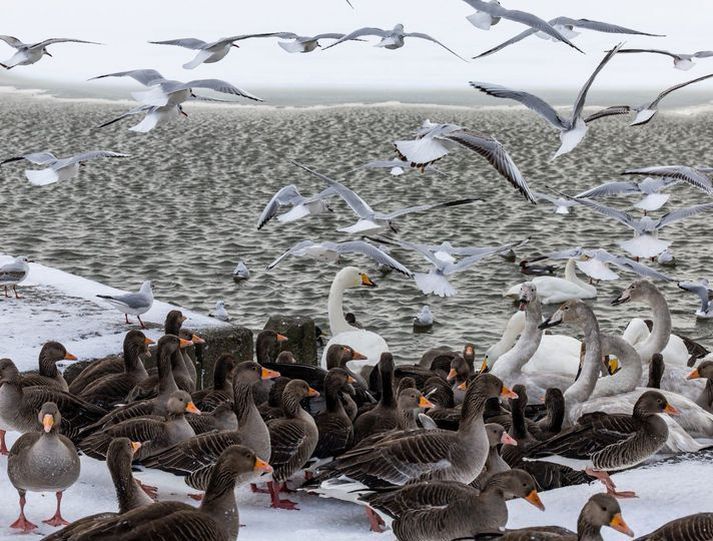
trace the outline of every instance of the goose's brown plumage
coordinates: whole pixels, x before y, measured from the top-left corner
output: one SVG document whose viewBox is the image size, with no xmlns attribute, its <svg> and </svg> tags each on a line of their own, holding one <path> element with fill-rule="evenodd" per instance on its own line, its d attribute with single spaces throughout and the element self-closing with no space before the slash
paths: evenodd
<svg viewBox="0 0 713 541">
<path fill-rule="evenodd" d="M 682 517 L 669 522 L 649 534 L 639 537 L 634 541 L 710 541 L 713 537 L 713 513 L 709 512 L 704 512 Z"/>
<path fill-rule="evenodd" d="M 699 364 L 699 366 L 690 372 L 687 379 L 697 379 L 701 378 L 706 379 L 706 384 L 696 401 L 697 404 L 707 411 L 713 413 L 713 361 L 704 361 Z"/>
<path fill-rule="evenodd" d="M 237 362 L 236 358 L 232 354 L 226 353 L 220 356 L 215 363 L 213 371 L 213 382 L 212 387 L 193 392 L 191 396 L 196 406 L 204 412 L 210 412 L 224 402 L 232 400 L 233 396 L 233 387 L 232 383 Z"/>
<path fill-rule="evenodd" d="M 198 508 L 183 503 L 170 501 L 157 503 L 100 522 L 91 529 L 78 535 L 75 541 L 104 541 L 108 539 L 115 541 L 156 541 L 160 540 L 185 541 L 233 541 L 238 537 L 239 521 L 238 509 L 235 497 L 235 486 L 244 478 L 246 473 L 254 471 L 263 472 L 270 471 L 270 466 L 254 454 L 253 450 L 240 446 L 231 446 L 222 453 L 211 476 L 205 496 Z"/>
<path fill-rule="evenodd" d="M 510 465 L 501 457 L 501 448 L 504 446 L 514 446 L 519 443 L 509 435 L 501 425 L 494 423 L 488 423 L 485 426 L 488 437 L 489 449 L 488 455 L 485 463 L 480 473 L 470 485 L 475 488 L 480 489 L 485 486 L 488 480 L 494 475 L 510 470 Z"/>
<path fill-rule="evenodd" d="M 257 336 L 255 345 L 256 349 L 256 356 L 257 362 L 261 364 L 266 363 L 274 363 L 281 350 L 283 344 L 287 343 L 287 337 L 281 334 L 271 330 L 263 330 Z"/>
<path fill-rule="evenodd" d="M 180 346 L 171 352 L 170 357 L 170 370 L 177 389 L 185 391 L 190 393 L 195 391 L 195 383 L 186 369 L 186 365 L 183 355 L 183 350 L 193 344 L 188 340 L 180 337 Z M 156 372 L 144 379 L 131 390 L 127 397 L 129 401 L 136 401 L 149 400 L 158 396 L 162 391 L 162 371 L 159 367 L 159 361 L 157 360 Z M 167 336 L 177 336 L 175 335 L 164 335 Z"/>
<path fill-rule="evenodd" d="M 201 414 L 190 413 L 185 416 L 188 423 L 194 431 L 196 435 L 216 431 L 233 431 L 238 429 L 238 420 L 231 400 L 222 403 L 207 414 L 201 410 Z"/>
<path fill-rule="evenodd" d="M 58 342 L 51 341 L 44 344 L 39 354 L 39 373 L 23 373 L 23 386 L 27 387 L 32 386 L 46 386 L 67 392 L 69 389 L 68 385 L 62 374 L 56 366 L 57 361 L 68 360 L 72 361 L 77 359 L 77 357 L 68 352 L 64 346 Z"/>
<path fill-rule="evenodd" d="M 323 458 L 338 456 L 351 447 L 353 440 L 353 427 L 351 419 L 345 410 L 340 395 L 344 393 L 354 393 L 352 384 L 354 380 L 343 368 L 331 368 L 326 376 L 324 384 L 324 391 L 326 402 L 326 410 L 317 415 L 315 419 L 319 434 L 318 442 L 312 457 Z"/>
<path fill-rule="evenodd" d="M 390 353 L 386 352 L 381 354 L 378 368 L 380 379 L 380 398 L 378 403 L 374 408 L 358 417 L 354 423 L 354 440 L 357 444 L 363 439 L 376 433 L 391 430 L 399 427 L 399 414 L 398 405 L 394 390 L 394 364 L 393 357 Z"/>
</svg>

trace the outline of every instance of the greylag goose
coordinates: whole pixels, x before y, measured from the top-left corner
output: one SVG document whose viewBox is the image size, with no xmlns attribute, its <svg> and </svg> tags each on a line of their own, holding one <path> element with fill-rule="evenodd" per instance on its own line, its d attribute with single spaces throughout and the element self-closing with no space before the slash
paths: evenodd
<svg viewBox="0 0 713 541">
<path fill-rule="evenodd" d="M 142 462 L 145 467 L 158 469 L 186 477 L 186 484 L 198 490 L 205 490 L 217 460 L 222 452 L 232 445 L 243 445 L 256 451 L 259 456 L 269 457 L 271 449 L 269 432 L 255 405 L 252 394 L 252 384 L 260 378 L 273 378 L 278 373 L 267 370 L 255 362 L 249 361 L 238 364 L 234 378 L 234 410 L 238 418 L 238 430 L 201 434 L 176 445 Z"/>
<path fill-rule="evenodd" d="M 73 394 L 79 394 L 88 386 L 105 377 L 112 374 L 119 374 L 125 371 L 127 363 L 133 364 L 132 355 L 136 355 L 136 353 L 140 348 L 139 344 L 149 340 L 148 344 L 154 344 L 153 340 L 147 339 L 141 330 L 131 330 L 125 336 L 123 342 L 123 358 L 114 355 L 100 359 L 94 360 L 69 382 L 69 391 Z M 138 358 L 135 362 L 139 362 Z M 127 355 L 129 359 L 127 362 Z"/>
<path fill-rule="evenodd" d="M 293 380 L 286 385 L 282 398 L 282 406 L 286 418 L 271 421 L 268 425 L 271 448 L 271 456 L 270 461 L 274 471 L 269 486 L 273 508 L 296 509 L 296 504 L 288 500 L 280 500 L 279 493 L 286 480 L 305 465 L 317 446 L 319 435 L 315 421 L 300 405 L 301 400 L 308 397 L 318 397 L 319 393 L 302 380 Z"/>
<path fill-rule="evenodd" d="M 210 412 L 206 414 L 196 406 L 201 412 L 200 414 L 196 413 L 190 413 L 186 414 L 186 419 L 188 423 L 194 431 L 196 435 L 216 431 L 232 431 L 238 429 L 238 423 L 236 414 L 231 400 L 222 403 Z"/>
<path fill-rule="evenodd" d="M 18 438 L 10 450 L 7 467 L 8 476 L 19 495 L 20 517 L 10 526 L 27 533 L 38 527 L 26 519 L 24 512 L 27 491 L 42 492 L 52 491 L 56 493 L 57 505 L 55 515 L 43 522 L 52 526 L 66 525 L 70 524 L 62 518 L 60 509 L 63 491 L 73 485 L 79 477 L 80 469 L 80 461 L 75 447 L 69 439 L 59 433 L 61 422 L 61 415 L 57 405 L 52 402 L 45 402 L 39 409 L 39 415 L 35 409 L 35 430 L 24 434 Z M 39 425 L 43 430 L 36 430 Z"/>
<path fill-rule="evenodd" d="M 187 392 L 178 390 L 170 394 L 166 407 L 167 412 L 164 418 L 154 416 L 133 418 L 107 427 L 84 438 L 78 444 L 83 453 L 89 456 L 100 460 L 105 458 L 109 445 L 113 439 L 123 437 L 142 442 L 142 447 L 135 458 L 138 461 L 156 454 L 176 444 L 195 436 L 195 432 L 185 418 L 185 412 L 199 413 Z"/>
<path fill-rule="evenodd" d="M 503 533 L 495 533 L 488 538 L 505 541 L 603 541 L 600 531 L 603 526 L 610 527 L 617 531 L 633 537 L 634 533 L 628 526 L 622 516 L 620 507 L 616 499 L 606 494 L 595 494 L 590 498 L 581 511 L 577 521 L 577 533 L 573 532 L 557 526 L 544 526 L 507 531 Z"/>
<path fill-rule="evenodd" d="M 609 415 L 601 413 L 588 414 L 580 418 L 576 425 L 549 440 L 529 448 L 527 456 L 565 465 L 584 471 L 589 475 L 598 479 L 606 486 L 607 493 L 619 497 L 635 497 L 634 492 L 616 492 L 616 487 L 607 472 L 636 466 L 660 450 L 664 445 L 668 437 L 668 427 L 658 414 L 663 413 L 674 415 L 679 412 L 668 403 L 664 395 L 657 391 L 649 390 L 641 395 L 634 406 L 633 415 Z"/>
<path fill-rule="evenodd" d="M 506 501 L 515 498 L 522 498 L 541 510 L 545 508 L 538 495 L 534 479 L 527 473 L 521 470 L 513 470 L 495 474 L 486 482 L 481 490 L 452 481 L 432 481 L 412 484 L 384 492 L 378 492 L 360 497 L 373 508 L 395 519 L 392 525 L 396 537 L 401 541 L 446 541 L 471 536 L 486 530 L 496 530 L 505 526 L 508 519 Z"/>
<path fill-rule="evenodd" d="M 559 433 L 562 429 L 565 411 L 565 403 L 564 396 L 561 390 L 557 388 L 549 388 L 545 394 L 545 403 L 546 413 L 545 417 L 528 427 L 531 434 L 538 440 L 544 441 Z"/>
<path fill-rule="evenodd" d="M 451 360 L 449 372 L 446 379 L 453 384 L 454 390 L 454 397 L 456 404 L 462 403 L 464 396 L 464 392 L 459 390 L 458 387 L 472 376 L 474 372 L 474 367 L 472 362 L 468 362 L 464 357 L 458 355 Z"/>
<path fill-rule="evenodd" d="M 199 336 L 181 327 L 187 319 L 180 310 L 172 310 L 167 315 L 164 326 L 164 330 L 165 334 L 172 334 L 188 340 L 193 345 L 202 345 L 206 342 Z M 183 389 L 189 392 L 194 392 L 197 380 L 197 372 L 195 364 L 187 349 L 183 348 L 180 352 L 183 360 L 185 373 L 188 379 L 185 385 L 190 388 Z"/>
<path fill-rule="evenodd" d="M 141 357 L 148 358 L 149 354 L 148 346 L 155 342 L 148 338 L 139 330 L 131 330 L 127 335 L 124 342 L 123 371 L 118 373 L 97 374 L 91 383 L 86 384 L 81 391 L 74 393 L 87 401 L 106 408 L 112 407 L 124 401 L 132 389 L 148 378 L 148 374 L 142 362 Z"/>
<path fill-rule="evenodd" d="M 656 530 L 646 535 L 639 537 L 634 541 L 707 541 L 711 539 L 713 528 L 713 513 L 709 512 L 704 512 L 691 515 L 676 519 L 665 524 Z"/>
<path fill-rule="evenodd" d="M 283 344 L 287 342 L 287 337 L 281 334 L 271 330 L 263 330 L 258 335 L 256 339 L 256 360 L 261 364 L 266 363 L 275 362 Z"/>
<path fill-rule="evenodd" d="M 205 389 L 192 393 L 191 397 L 198 408 L 205 412 L 210 412 L 224 402 L 232 400 L 233 394 L 233 387 L 232 383 L 237 363 L 236 357 L 228 353 L 224 353 L 217 359 L 213 368 L 213 384 L 211 388 Z"/>
<path fill-rule="evenodd" d="M 189 346 L 193 345 L 193 342 L 181 338 L 180 346 L 171 352 L 170 359 L 170 371 L 173 379 L 178 389 L 191 393 L 195 391 L 195 381 L 192 376 L 191 372 L 187 369 L 187 363 L 183 351 Z M 158 366 L 158 359 L 156 370 L 151 370 L 151 375 L 143 380 L 130 391 L 128 395 L 128 401 L 139 401 L 154 398 L 160 394 L 161 390 L 161 372 Z M 164 335 L 167 336 L 179 336 L 177 335 Z M 192 361 L 190 363 L 192 367 Z"/>
<path fill-rule="evenodd" d="M 713 361 L 704 361 L 699 364 L 699 366 L 691 371 L 687 377 L 687 379 L 706 379 L 706 385 L 696 402 L 699 406 L 709 412 L 713 413 Z"/>
<path fill-rule="evenodd" d="M 10 359 L 0 359 L 0 425 L 6 429 L 23 433 L 35 431 L 36 425 L 37 413 L 47 401 L 55 403 L 61 413 L 61 432 L 70 439 L 75 437 L 82 428 L 100 419 L 107 411 L 62 391 L 40 386 L 26 388 L 22 386 L 22 376 Z"/>
<path fill-rule="evenodd" d="M 326 410 L 315 417 L 315 421 L 319 432 L 319 439 L 312 456 L 318 459 L 327 459 L 340 455 L 352 446 L 354 431 L 351 419 L 345 410 L 340 395 L 344 393 L 354 393 L 352 384 L 355 380 L 343 368 L 331 368 L 324 381 L 324 393 L 326 401 Z"/>
<path fill-rule="evenodd" d="M 242 482 L 248 472 L 271 472 L 269 464 L 257 457 L 253 451 L 245 447 L 237 445 L 230 447 L 223 452 L 217 462 L 205 495 L 200 506 L 196 508 L 181 502 L 169 501 L 152 504 L 100 522 L 91 529 L 76 536 L 76 541 L 103 541 L 110 539 L 117 541 L 136 539 L 147 541 L 155 541 L 169 539 L 173 541 L 233 541 L 238 537 L 239 523 L 238 508 L 235 496 L 235 486 Z"/>
<path fill-rule="evenodd" d="M 488 456 L 481 472 L 471 484 L 475 488 L 481 489 L 493 475 L 510 470 L 510 465 L 501 457 L 501 445 L 518 445 L 518 443 L 513 437 L 508 434 L 502 426 L 496 423 L 488 423 L 485 426 L 488 437 L 489 447 Z"/>
<path fill-rule="evenodd" d="M 44 344 L 39 354 L 39 373 L 22 373 L 24 387 L 35 386 L 46 386 L 60 390 L 65 392 L 69 390 L 68 385 L 62 374 L 56 366 L 57 361 L 66 360 L 73 361 L 78 360 L 76 356 L 68 352 L 64 346 L 57 342 L 51 341 Z"/>
<path fill-rule="evenodd" d="M 133 477 L 131 465 L 135 452 L 142 447 L 140 442 L 133 442 L 127 438 L 115 438 L 109 446 L 106 459 L 107 464 L 114 486 L 118 503 L 118 513 L 106 512 L 88 516 L 75 521 L 68 526 L 43 538 L 43 541 L 68 541 L 81 532 L 89 530 L 100 521 L 125 513 L 132 510 L 152 504 L 153 500 L 143 491 L 138 481 Z"/>
</svg>

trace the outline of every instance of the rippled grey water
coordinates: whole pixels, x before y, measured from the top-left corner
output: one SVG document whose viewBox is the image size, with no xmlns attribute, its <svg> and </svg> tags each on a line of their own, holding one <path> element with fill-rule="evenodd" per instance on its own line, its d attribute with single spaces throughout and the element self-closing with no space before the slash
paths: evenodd
<svg viewBox="0 0 713 541">
<path fill-rule="evenodd" d="M 408 240 L 484 245 L 532 236 L 532 242 L 517 255 L 577 245 L 593 245 L 615 250 L 615 241 L 630 236 L 623 227 L 581 209 L 568 217 L 555 216 L 548 205 L 530 206 L 482 160 L 464 151 L 453 154 L 439 164 L 448 174 L 446 178 L 413 173 L 395 178 L 383 172 L 344 173 L 368 159 L 390 156 L 390 140 L 407 135 L 425 118 L 468 126 L 497 136 L 508 148 L 534 189 L 579 190 L 615 177 L 626 167 L 676 163 L 713 163 L 711 114 L 661 115 L 643 129 L 628 128 L 621 118 L 595 124 L 580 148 L 550 164 L 549 158 L 559 144 L 556 135 L 532 115 L 520 110 L 494 110 L 415 106 L 385 106 L 309 109 L 235 108 L 189 108 L 190 117 L 142 136 L 127 131 L 121 123 L 101 130 L 90 128 L 126 109 L 121 105 L 5 97 L 0 105 L 0 156 L 50 148 L 60 156 L 98 147 L 128 153 L 132 159 L 93 161 L 73 181 L 39 189 L 31 187 L 22 176 L 23 166 L 4 166 L 0 178 L 0 251 L 27 254 L 42 262 L 122 288 L 135 289 L 144 278 L 153 279 L 157 296 L 193 309 L 208 311 L 217 299 L 224 299 L 237 322 L 258 329 L 274 313 L 311 315 L 326 327 L 326 302 L 330 281 L 339 267 L 292 258 L 268 274 L 263 267 L 293 243 L 304 238 L 342 240 L 335 227 L 351 224 L 354 217 L 342 203 L 334 214 L 283 226 L 273 222 L 257 233 L 255 219 L 272 194 L 286 183 L 296 183 L 305 194 L 322 189 L 320 181 L 293 167 L 286 159 L 292 157 L 343 180 L 376 208 L 387 209 L 442 199 L 479 196 L 484 203 L 406 218 L 401 223 L 401 236 Z M 452 278 L 460 293 L 452 299 L 425 298 L 410 280 L 394 275 L 377 278 L 379 289 L 348 292 L 345 303 L 365 326 L 379 330 L 403 360 L 433 345 L 473 340 L 481 353 L 500 333 L 514 306 L 500 296 L 503 289 L 523 279 L 515 264 L 495 258 Z M 669 227 L 662 237 L 676 240 L 673 249 L 680 263 L 674 274 L 687 278 L 710 275 L 712 216 L 703 216 Z M 631 278 L 626 273 L 620 281 L 602 285 L 594 306 L 606 329 L 619 329 L 634 315 L 647 313 L 642 306 L 611 307 L 608 302 Z M 664 286 L 674 312 L 674 327 L 695 337 L 710 337 L 712 324 L 694 321 L 695 300 L 671 284 Z M 410 320 L 424 302 L 430 303 L 439 323 L 430 334 L 413 335 Z M 684 186 L 674 190 L 669 207 L 700 201 L 705 196 Z M 232 282 L 231 271 L 239 257 L 245 260 L 253 273 L 250 280 L 240 287 Z M 411 253 L 395 253 L 414 270 L 427 269 L 427 263 Z M 351 262 L 369 269 L 373 266 L 356 257 Z M 635 199 L 608 200 L 626 206 Z"/>
</svg>

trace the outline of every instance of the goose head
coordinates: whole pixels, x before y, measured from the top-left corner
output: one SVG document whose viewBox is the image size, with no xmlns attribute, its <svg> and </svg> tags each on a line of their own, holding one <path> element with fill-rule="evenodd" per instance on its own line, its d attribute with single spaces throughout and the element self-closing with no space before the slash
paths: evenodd
<svg viewBox="0 0 713 541">
<path fill-rule="evenodd" d="M 227 448 L 220 456 L 217 462 L 214 475 L 228 476 L 236 478 L 243 474 L 253 471 L 260 473 L 270 473 L 274 470 L 268 463 L 260 458 L 250 449 L 244 446 L 238 445 L 234 445 Z"/>
<path fill-rule="evenodd" d="M 190 394 L 184 391 L 174 391 L 169 397 L 166 407 L 169 415 L 180 415 L 187 413 L 200 414 L 201 412 L 195 405 L 192 400 Z"/>
<path fill-rule="evenodd" d="M 669 404 L 665 396 L 658 391 L 652 390 L 651 391 L 647 391 L 641 395 L 634 405 L 634 415 L 643 415 L 665 413 L 672 415 L 677 415 L 680 413 L 677 408 Z"/>
<path fill-rule="evenodd" d="M 537 298 L 537 289 L 534 283 L 530 282 L 526 282 L 521 286 L 519 295 L 518 300 L 518 307 L 519 311 L 525 311 L 528 305 L 532 302 Z"/>
<path fill-rule="evenodd" d="M 687 379 L 699 379 L 697 378 L 713 379 L 713 361 L 704 361 L 696 368 L 695 368 L 688 374 Z"/>
<path fill-rule="evenodd" d="M 253 361 L 246 361 L 238 364 L 235 370 L 234 379 L 248 384 L 252 384 L 262 380 L 267 380 L 276 378 L 281 375 L 279 372 L 265 368 L 258 363 Z"/>
<path fill-rule="evenodd" d="M 657 287 L 652 283 L 647 280 L 636 280 L 620 293 L 621 294 L 610 303 L 613 305 L 618 305 L 633 301 L 646 302 L 653 296 L 659 293 Z"/>
<path fill-rule="evenodd" d="M 519 469 L 513 469 L 508 471 L 495 474 L 488 482 L 486 488 L 490 486 L 496 486 L 502 490 L 506 500 L 517 498 L 522 498 L 544 512 L 545 508 L 536 489 L 536 483 L 533 477 L 528 473 Z"/>
<path fill-rule="evenodd" d="M 0 385 L 4 383 L 8 383 L 17 380 L 19 377 L 19 372 L 16 366 L 12 360 L 7 358 L 2 358 L 4 359 L 0 359 Z"/>
<path fill-rule="evenodd" d="M 49 433 L 56 430 L 60 426 L 61 420 L 61 415 L 57 406 L 54 402 L 45 402 L 42 406 L 38 414 L 38 420 L 43 429 L 43 433 Z"/>
<path fill-rule="evenodd" d="M 412 388 L 405 388 L 400 391 L 398 397 L 398 408 L 403 411 L 411 411 L 421 409 L 433 408 L 434 404 L 427 399 L 418 389 Z"/>
<path fill-rule="evenodd" d="M 489 423 L 484 426 L 488 437 L 489 445 L 492 448 L 500 444 L 503 444 L 517 446 L 517 441 L 509 435 L 501 425 L 496 423 Z"/>
<path fill-rule="evenodd" d="M 138 330 L 131 330 L 125 335 L 123 347 L 125 354 L 130 356 L 133 355 L 146 357 L 150 357 L 150 354 L 148 346 L 155 343 L 153 340 L 145 336 L 144 333 Z"/>
<path fill-rule="evenodd" d="M 627 525 L 622 516 L 620 506 L 614 497 L 606 494 L 594 494 L 582 509 L 578 523 L 584 522 L 598 529 L 603 526 L 607 526 L 627 535 L 633 537 L 634 533 Z"/>
<path fill-rule="evenodd" d="M 344 269 L 340 270 L 335 278 L 335 283 L 345 289 L 351 288 L 368 287 L 376 287 L 376 284 L 371 280 L 367 274 L 355 267 L 345 267 Z"/>
</svg>

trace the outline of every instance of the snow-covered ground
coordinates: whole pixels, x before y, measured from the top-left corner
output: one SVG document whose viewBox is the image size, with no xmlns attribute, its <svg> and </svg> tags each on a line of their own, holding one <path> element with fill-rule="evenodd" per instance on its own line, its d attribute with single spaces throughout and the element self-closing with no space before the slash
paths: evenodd
<svg viewBox="0 0 713 541">
<path fill-rule="evenodd" d="M 111 294 L 119 292 L 102 284 L 37 264 L 32 264 L 29 278 L 19 289 L 22 300 L 0 298 L 0 357 L 10 357 L 23 369 L 36 368 L 39 349 L 46 340 L 58 340 L 81 359 L 120 352 L 123 336 L 127 329 L 120 314 L 96 298 L 96 294 Z M 636 490 L 640 498 L 622 501 L 623 516 L 638 536 L 674 518 L 697 512 L 713 510 L 713 454 L 702 454 L 654 463 L 645 467 L 615 475 L 614 480 L 622 490 Z M 241 487 L 239 494 L 241 521 L 245 526 L 240 533 L 240 540 L 300 540 L 319 536 L 332 541 L 347 541 L 368 539 L 392 541 L 393 533 L 376 534 L 368 532 L 368 522 L 361 507 L 353 504 L 325 499 L 303 493 L 293 494 L 289 497 L 300 502 L 301 511 L 272 510 L 266 495 L 253 494 Z M 548 509 L 543 513 L 523 501 L 511 501 L 509 527 L 552 524 L 574 528 L 579 510 L 590 495 L 602 489 L 599 483 L 545 492 L 541 497 Z M 93 513 L 116 510 L 114 491 L 104 463 L 82 456 L 82 471 L 79 482 L 67 491 L 63 501 L 63 514 L 69 521 Z M 0 541 L 16 539 L 16 532 L 8 527 L 18 514 L 17 495 L 5 474 L 7 457 L 0 457 L 0 493 L 4 502 L 0 509 Z M 147 471 L 136 474 L 144 482 L 158 487 L 160 499 L 173 499 L 195 504 L 186 494 L 191 491 L 181 479 L 161 472 Z M 54 494 L 29 493 L 26 511 L 28 519 L 40 525 L 38 533 L 45 534 L 55 530 L 39 521 L 52 516 L 55 504 Z M 154 326 L 147 335 L 157 339 L 166 313 L 176 307 L 157 301 L 144 320 Z M 191 329 L 223 324 L 202 315 L 185 311 Z M 604 533 L 606 540 L 624 539 L 622 534 L 609 530 Z M 8 434 L 8 444 L 13 443 L 18 434 Z M 8 261 L 8 257 L 0 255 L 0 266 Z"/>
</svg>

